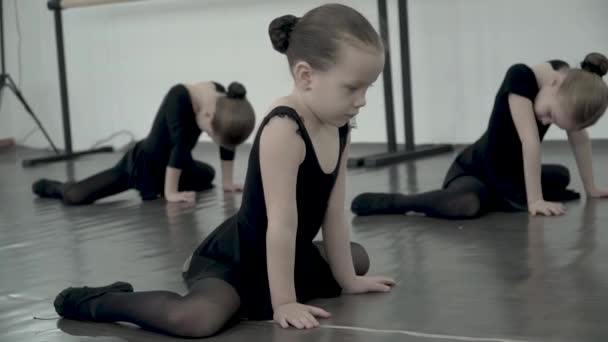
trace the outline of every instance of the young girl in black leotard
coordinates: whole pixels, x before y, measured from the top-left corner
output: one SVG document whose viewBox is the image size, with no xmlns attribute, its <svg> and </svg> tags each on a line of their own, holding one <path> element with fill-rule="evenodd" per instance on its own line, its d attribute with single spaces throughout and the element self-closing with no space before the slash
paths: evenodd
<svg viewBox="0 0 608 342">
<path fill-rule="evenodd" d="M 375 193 L 364 193 L 354 199 L 351 206 L 353 212 L 359 215 L 404 214 L 408 212 L 418 212 L 434 217 L 457 219 L 477 217 L 490 211 L 528 210 L 532 215 L 559 215 L 565 213 L 565 207 L 559 202 L 579 198 L 579 194 L 566 189 L 570 181 L 570 174 L 566 167 L 559 165 L 541 165 L 540 144 L 551 123 L 567 132 L 587 194 L 592 197 L 607 197 L 608 191 L 596 188 L 592 169 L 591 144 L 585 128 L 595 124 L 605 111 L 608 104 L 608 86 L 602 79 L 608 69 L 608 61 L 603 54 L 593 53 L 587 56 L 579 69 L 570 69 L 563 61 L 553 61 L 532 67 L 522 64 L 516 64 L 509 68 L 497 95 L 487 131 L 475 143 L 464 150 L 456 159 L 449 170 L 443 184 L 443 189 L 414 195 Z"/>
<path fill-rule="evenodd" d="M 220 147 L 220 157 L 222 161 L 223 188 L 227 191 L 239 191 L 242 187 L 233 183 L 233 163 L 235 147 L 245 141 L 254 129 L 255 115 L 252 107 L 245 97 L 246 89 L 237 82 L 230 84 L 227 93 L 223 86 L 214 82 L 202 82 L 197 84 L 179 84 L 172 87 L 165 97 L 159 109 L 148 137 L 138 143 L 113 167 L 79 182 L 65 183 L 44 179 L 36 181 L 32 187 L 34 193 L 41 197 L 61 199 L 64 203 L 72 205 L 90 204 L 99 199 L 131 189 L 138 190 L 142 199 L 147 200 L 164 197 L 171 202 L 194 202 L 195 192 L 211 188 L 215 172 L 210 165 L 192 159 L 191 149 L 196 145 L 202 132 L 207 133 Z"/>
<path fill-rule="evenodd" d="M 309 11 L 304 17 L 284 16 L 273 20 L 269 29 L 272 42 L 276 50 L 286 54 L 295 83 L 292 93 L 275 101 L 259 129 L 251 151 L 241 207 L 238 213 L 219 226 L 194 252 L 184 266 L 183 274 L 190 291 L 184 296 L 167 291 L 133 292 L 129 284 L 120 282 L 103 288 L 69 288 L 61 292 L 55 300 L 55 308 L 61 316 L 73 319 L 108 322 L 127 321 L 149 329 L 179 336 L 200 337 L 215 334 L 233 317 L 245 317 L 249 319 L 273 319 L 283 327 L 310 328 L 318 325 L 317 317 L 328 317 L 329 313 L 319 308 L 303 304 L 314 298 L 338 296 L 342 293 L 388 292 L 395 281 L 384 277 L 365 277 L 370 261 L 361 245 L 350 245 L 349 228 L 344 216 L 345 179 L 349 145 L 349 122 L 365 104 L 366 89 L 378 78 L 384 64 L 384 50 L 379 36 L 367 20 L 355 10 L 343 5 L 325 5 Z M 322 226 L 324 244 L 313 244 L 313 240 Z"/>
</svg>

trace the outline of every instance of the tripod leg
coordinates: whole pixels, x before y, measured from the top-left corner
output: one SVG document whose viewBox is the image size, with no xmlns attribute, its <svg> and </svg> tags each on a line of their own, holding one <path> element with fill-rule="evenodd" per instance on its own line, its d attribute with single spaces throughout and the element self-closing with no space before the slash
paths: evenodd
<svg viewBox="0 0 608 342">
<path fill-rule="evenodd" d="M 28 113 L 33 119 L 40 129 L 56 154 L 59 154 L 59 151 L 46 131 L 43 126 L 32 110 L 20 91 L 15 84 L 10 76 L 5 76 L 7 81 L 7 85 L 12 91 L 15 95 L 20 101 L 23 106 Z"/>
</svg>

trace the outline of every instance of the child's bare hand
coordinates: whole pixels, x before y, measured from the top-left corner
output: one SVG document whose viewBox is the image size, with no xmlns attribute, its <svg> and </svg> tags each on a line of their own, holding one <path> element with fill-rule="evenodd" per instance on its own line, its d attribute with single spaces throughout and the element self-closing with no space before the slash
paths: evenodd
<svg viewBox="0 0 608 342">
<path fill-rule="evenodd" d="M 318 320 L 314 317 L 328 318 L 330 317 L 330 313 L 320 308 L 294 302 L 282 305 L 275 309 L 273 318 L 281 327 L 286 328 L 292 326 L 298 329 L 309 329 L 319 326 Z"/>
<path fill-rule="evenodd" d="M 225 183 L 224 182 L 223 187 L 224 192 L 242 192 L 243 190 L 243 185 L 234 183 Z"/>
<path fill-rule="evenodd" d="M 389 292 L 395 284 L 394 280 L 390 278 L 381 276 L 357 276 L 352 283 L 344 286 L 343 292 L 347 294 L 358 294 L 372 292 Z"/>
<path fill-rule="evenodd" d="M 604 190 L 596 188 L 587 192 L 588 196 L 594 198 L 608 198 L 608 190 Z"/>
<path fill-rule="evenodd" d="M 169 202 L 184 202 L 191 203 L 195 202 L 195 192 L 189 191 L 184 191 L 186 192 L 181 192 L 169 193 L 165 195 L 166 200 Z"/>
<path fill-rule="evenodd" d="M 534 216 L 538 215 L 551 216 L 557 216 L 565 214 L 566 210 L 565 206 L 561 203 L 557 202 L 551 202 L 540 200 L 529 205 L 528 209 L 530 213 Z"/>
</svg>

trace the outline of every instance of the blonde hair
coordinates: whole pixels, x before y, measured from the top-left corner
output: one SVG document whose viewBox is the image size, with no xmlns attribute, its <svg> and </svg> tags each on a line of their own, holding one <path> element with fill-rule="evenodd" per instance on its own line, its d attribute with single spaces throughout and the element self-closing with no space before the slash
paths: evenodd
<svg viewBox="0 0 608 342">
<path fill-rule="evenodd" d="M 582 69 L 571 69 L 566 72 L 566 76 L 560 87 L 558 92 L 561 97 L 562 104 L 574 114 L 573 120 L 576 126 L 581 129 L 594 125 L 605 112 L 608 107 L 608 86 L 602 78 L 606 73 L 608 66 L 608 60 L 604 55 L 597 53 L 590 53 L 581 64 Z"/>
<path fill-rule="evenodd" d="M 221 146 L 234 147 L 243 143 L 250 135 L 253 131 L 255 126 L 255 113 L 253 108 L 249 101 L 245 98 L 246 91 L 243 85 L 234 81 L 228 88 L 227 95 L 219 97 L 216 104 L 216 111 L 211 123 L 214 134 L 220 141 Z"/>
</svg>

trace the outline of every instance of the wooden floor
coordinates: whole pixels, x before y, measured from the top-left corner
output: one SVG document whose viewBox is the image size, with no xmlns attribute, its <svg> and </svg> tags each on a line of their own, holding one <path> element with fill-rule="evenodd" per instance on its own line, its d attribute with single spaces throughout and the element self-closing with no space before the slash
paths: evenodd
<svg viewBox="0 0 608 342">
<path fill-rule="evenodd" d="M 379 341 L 589 341 L 606 342 L 608 337 L 608 201 L 583 201 L 569 203 L 567 215 L 557 218 L 530 217 L 525 213 L 494 213 L 481 219 L 466 221 L 450 221 L 411 216 L 352 218 L 352 238 L 366 247 L 372 259 L 371 273 L 393 276 L 399 285 L 389 294 L 350 296 L 313 302 L 333 313 L 332 319 L 322 321 L 323 327 L 308 331 L 285 330 L 266 322 L 244 322 L 208 341 Z M 77 322 L 57 319 L 51 302 L 59 290 L 70 285 L 101 285 L 117 280 L 130 281 L 138 291 L 162 289 L 184 292 L 180 271 L 182 263 L 197 244 L 240 205 L 240 195 L 225 195 L 217 188 L 200 194 L 196 205 L 169 205 L 162 200 L 142 203 L 135 192 L 128 192 L 85 207 L 67 207 L 56 201 L 35 198 L 30 189 L 32 181 L 40 177 L 81 179 L 116 162 L 121 154 L 101 154 L 84 157 L 73 163 L 58 163 L 25 169 L 20 166 L 23 158 L 44 154 L 40 151 L 12 147 L 0 151 L 0 327 L 0 341 L 172 341 L 177 339 L 143 331 L 131 326 Z M 384 168 L 349 170 L 346 207 L 357 193 L 365 191 L 401 191 L 409 193 L 429 190 L 439 185 L 454 155 L 448 154 Z M 573 187 L 582 189 L 568 146 L 558 144 L 548 146 L 543 162 L 564 162 L 573 172 Z M 608 185 L 608 145 L 594 148 L 598 184 Z M 195 155 L 218 165 L 215 149 L 207 145 L 198 146 Z M 248 151 L 242 149 L 237 158 L 237 178 L 243 179 Z M 353 153 L 363 154 L 367 148 L 354 146 Z"/>
</svg>

